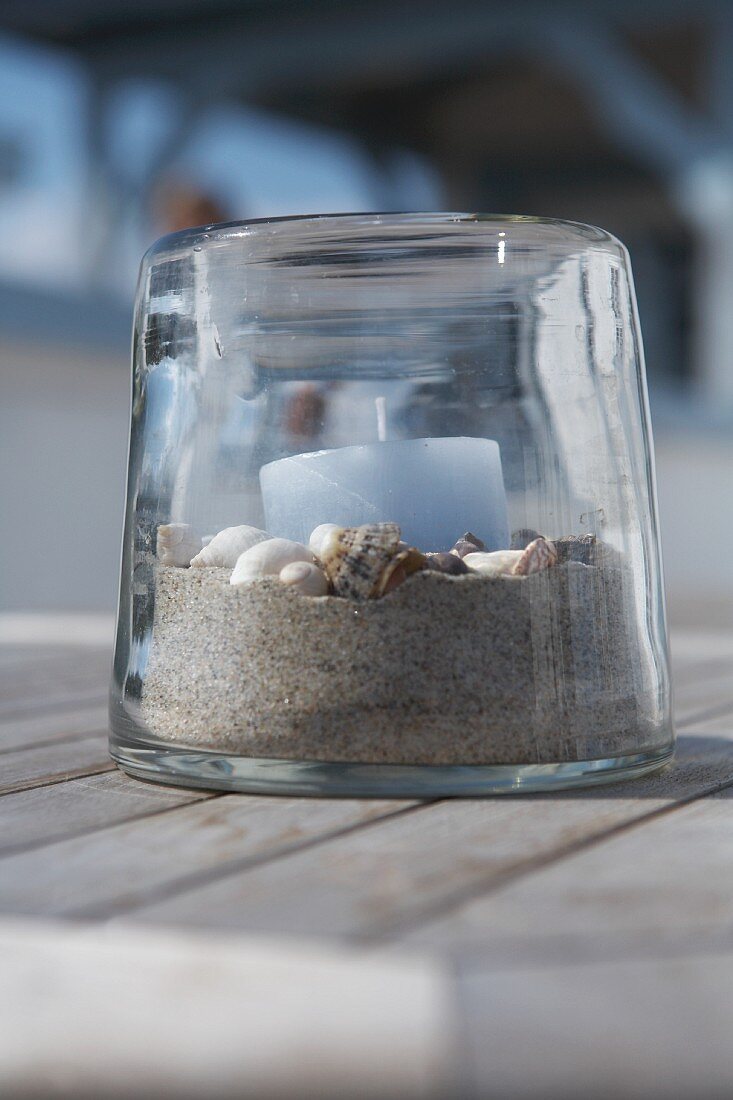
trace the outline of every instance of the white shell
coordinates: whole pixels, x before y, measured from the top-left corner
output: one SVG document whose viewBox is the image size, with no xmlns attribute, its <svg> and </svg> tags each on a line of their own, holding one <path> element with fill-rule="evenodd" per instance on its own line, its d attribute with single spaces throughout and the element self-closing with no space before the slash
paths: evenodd
<svg viewBox="0 0 733 1100">
<path fill-rule="evenodd" d="M 463 559 L 464 564 L 470 569 L 485 576 L 496 577 L 504 575 L 511 575 L 514 567 L 518 561 L 522 558 L 524 551 L 520 550 L 502 550 L 491 552 L 478 552 L 466 555 Z"/>
<path fill-rule="evenodd" d="M 296 590 L 301 594 L 314 597 L 327 595 L 329 588 L 327 578 L 321 569 L 315 564 L 304 561 L 296 561 L 289 564 L 282 569 L 279 575 L 279 579 L 283 584 Z"/>
<path fill-rule="evenodd" d="M 313 562 L 313 553 L 302 544 L 281 538 L 272 538 L 265 541 L 259 542 L 242 553 L 238 558 L 230 579 L 232 585 L 247 583 L 268 576 L 279 575 L 284 567 L 294 562 Z"/>
<path fill-rule="evenodd" d="M 192 558 L 201 548 L 201 541 L 191 525 L 183 523 L 173 523 L 158 526 L 156 536 L 156 554 L 162 565 L 170 566 L 187 567 L 190 563 Z"/>
<path fill-rule="evenodd" d="M 254 527 L 245 525 L 226 528 L 215 535 L 208 544 L 201 549 L 191 561 L 191 567 L 209 567 L 232 568 L 243 552 L 260 543 L 271 538 L 268 533 Z"/>
<path fill-rule="evenodd" d="M 325 523 L 316 527 L 311 534 L 309 540 L 309 547 L 314 554 L 319 557 L 326 541 L 332 532 L 340 529 L 337 524 Z"/>
</svg>

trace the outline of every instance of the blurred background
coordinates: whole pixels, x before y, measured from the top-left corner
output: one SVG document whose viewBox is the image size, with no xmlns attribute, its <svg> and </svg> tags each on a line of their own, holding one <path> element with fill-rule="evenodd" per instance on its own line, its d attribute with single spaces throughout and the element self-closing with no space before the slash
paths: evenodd
<svg viewBox="0 0 733 1100">
<path fill-rule="evenodd" d="M 116 596 L 127 446 L 131 312 L 138 261 L 152 240 L 168 231 L 214 221 L 317 212 L 449 209 L 553 216 L 598 224 L 619 236 L 631 250 L 647 355 L 671 623 L 728 626 L 733 619 L 733 126 L 733 5 L 726 0 L 600 0 L 497 3 L 490 0 L 73 0 L 4 0 L 0 10 L 0 461 L 3 473 L 0 608 L 113 612 Z"/>
</svg>

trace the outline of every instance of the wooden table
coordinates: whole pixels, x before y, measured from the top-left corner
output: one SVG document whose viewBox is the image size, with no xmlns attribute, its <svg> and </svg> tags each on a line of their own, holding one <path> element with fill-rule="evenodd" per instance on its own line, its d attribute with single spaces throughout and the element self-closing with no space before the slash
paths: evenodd
<svg viewBox="0 0 733 1100">
<path fill-rule="evenodd" d="M 107 757 L 105 701 L 109 651 L 72 624 L 57 624 L 39 645 L 28 632 L 0 647 L 4 684 L 0 713 L 0 1094 L 9 1096 L 374 1097 L 685 1097 L 730 1097 L 733 1086 L 733 634 L 686 633 L 674 638 L 679 746 L 676 764 L 660 775 L 585 792 L 465 801 L 337 801 L 213 794 L 143 784 L 118 772 Z"/>
</svg>

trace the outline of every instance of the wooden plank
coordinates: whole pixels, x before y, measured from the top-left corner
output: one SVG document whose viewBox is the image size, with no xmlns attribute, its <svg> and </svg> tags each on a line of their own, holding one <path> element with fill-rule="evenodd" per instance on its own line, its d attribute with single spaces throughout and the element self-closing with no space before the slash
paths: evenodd
<svg viewBox="0 0 733 1100">
<path fill-rule="evenodd" d="M 493 959 L 558 962 L 582 959 L 656 954 L 667 951 L 702 951 L 733 943 L 733 910 L 733 787 L 676 810 L 575 853 L 560 861 L 466 903 L 415 933 L 410 939 L 421 944 L 461 946 L 487 954 Z"/>
<path fill-rule="evenodd" d="M 66 671 L 70 675 L 83 675 L 91 670 L 95 670 L 103 675 L 110 669 L 112 654 L 112 645 L 98 646 L 76 645 L 72 639 L 63 644 L 37 644 L 21 646 L 11 645 L 0 645 L 0 670 L 5 675 L 14 669 L 18 671 L 43 672 L 52 677 Z"/>
<path fill-rule="evenodd" d="M 138 782 L 116 770 L 6 795 L 0 799 L 0 854 L 44 844 L 54 843 L 82 833 L 112 826 L 186 804 L 216 797 L 208 792 L 188 790 Z"/>
<path fill-rule="evenodd" d="M 733 630 L 711 630 L 695 628 L 685 628 L 673 631 L 671 639 L 671 654 L 673 667 L 677 669 L 691 664 L 726 657 L 733 659 Z"/>
<path fill-rule="evenodd" d="M 31 696 L 25 695 L 10 700 L 6 695 L 6 705 L 0 707 L 0 723 L 6 725 L 11 722 L 24 722 L 27 718 L 61 715 L 78 707 L 100 705 L 106 702 L 109 690 L 108 683 L 97 682 L 88 686 L 66 685 L 59 691 L 53 687 L 48 687 L 43 691 Z"/>
<path fill-rule="evenodd" d="M 623 1100 L 682 1100 L 687 1097 L 709 1100 L 733 1095 L 733 955 L 727 953 L 716 956 L 534 968 L 520 961 L 517 970 L 502 971 L 485 967 L 475 957 L 459 965 L 458 1000 L 463 1025 L 457 1094 L 466 1097 L 500 1097 L 504 1100 L 588 1100 L 589 1096 Z"/>
<path fill-rule="evenodd" d="M 60 712 L 56 710 L 49 714 L 37 714 L 20 719 L 0 721 L 0 754 L 13 750 L 56 741 L 76 739 L 94 734 L 105 735 L 108 730 L 108 712 L 106 702 L 102 705 L 96 703 L 91 706 L 78 705 L 74 710 Z M 2 765 L 2 756 L 0 756 L 0 768 Z"/>
<path fill-rule="evenodd" d="M 692 660 L 682 663 L 672 662 L 673 677 L 676 688 L 684 689 L 689 685 L 708 680 L 730 677 L 731 669 L 733 665 L 733 656 L 727 653 L 721 655 L 698 660 Z"/>
<path fill-rule="evenodd" d="M 96 650 L 111 648 L 114 638 L 114 616 L 108 615 L 74 613 L 14 612 L 2 612 L 0 616 L 0 647 L 22 649 L 26 648 L 71 647 L 77 648 L 86 647 Z"/>
<path fill-rule="evenodd" d="M 726 734 L 729 738 L 733 740 L 733 703 L 725 702 L 702 710 L 692 715 L 678 720 L 676 724 L 677 729 L 680 734 L 694 734 L 698 732 L 705 732 L 718 731 Z"/>
<path fill-rule="evenodd" d="M 107 737 L 99 735 L 72 741 L 13 751 L 0 755 L 0 794 L 18 791 L 79 776 L 112 770 L 114 765 L 109 757 Z"/>
<path fill-rule="evenodd" d="M 443 802 L 430 805 L 267 864 L 225 874 L 207 884 L 195 884 L 187 891 L 145 904 L 142 899 L 133 916 L 138 920 L 374 940 L 391 938 L 491 890 L 512 876 L 537 875 L 537 868 L 682 801 L 733 782 L 733 744 L 726 739 L 698 737 L 682 738 L 678 762 L 666 772 L 623 784 L 554 795 Z"/>
<path fill-rule="evenodd" d="M 398 817 L 408 803 L 347 800 L 292 799 L 227 795 L 205 803 L 182 807 L 168 813 L 117 826 L 45 847 L 0 859 L 0 912 L 11 913 L 104 917 L 184 889 L 193 882 L 198 883 L 286 852 L 305 848 L 324 838 L 379 819 Z"/>
<path fill-rule="evenodd" d="M 713 711 L 704 718 L 686 727 L 683 732 L 683 736 L 705 736 L 712 733 L 720 734 L 722 738 L 733 742 L 733 708 L 725 707 L 718 712 Z"/>
<path fill-rule="evenodd" d="M 353 1097 L 362 1100 L 439 1100 L 453 1093 L 452 993 L 446 972 L 431 959 L 329 949 L 264 939 L 247 941 L 186 935 L 50 925 L 35 923 L 0 925 L 0 1017 L 0 1091 L 4 1096 L 73 1097 L 77 1100 L 136 1100 L 144 1095 L 179 1100 L 279 1100 L 285 1097 L 331 1100 Z"/>
<path fill-rule="evenodd" d="M 36 670 L 45 670 L 53 674 L 55 668 L 82 666 L 87 662 L 100 662 L 106 654 L 111 654 L 110 647 L 87 647 L 67 645 L 36 644 L 23 646 L 0 644 L 0 674 L 9 677 L 13 671 Z"/>
<path fill-rule="evenodd" d="M 731 675 L 723 679 L 699 684 L 694 692 L 689 692 L 686 699 L 682 702 L 677 696 L 675 700 L 675 715 L 678 725 L 687 724 L 706 714 L 712 710 L 722 710 L 726 708 L 733 710 L 733 669 Z"/>
</svg>

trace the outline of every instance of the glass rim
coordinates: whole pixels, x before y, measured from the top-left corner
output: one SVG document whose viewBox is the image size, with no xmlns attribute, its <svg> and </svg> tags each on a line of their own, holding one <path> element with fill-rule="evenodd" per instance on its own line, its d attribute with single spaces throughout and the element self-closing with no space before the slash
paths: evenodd
<svg viewBox="0 0 733 1100">
<path fill-rule="evenodd" d="M 340 226 L 346 231 L 384 226 L 425 226 L 434 228 L 473 225 L 487 229 L 501 226 L 564 230 L 568 237 L 581 241 L 587 245 L 606 245 L 626 251 L 623 242 L 603 228 L 578 221 L 525 214 L 490 213 L 461 211 L 358 211 L 345 213 L 314 213 L 229 221 L 190 227 L 164 235 L 153 242 L 143 255 L 143 263 L 162 253 L 188 246 L 200 246 L 215 239 L 219 242 L 229 239 L 236 240 L 268 230 L 282 232 L 291 227 L 305 227 L 310 222 L 315 230 L 321 228 L 325 231 Z"/>
</svg>

